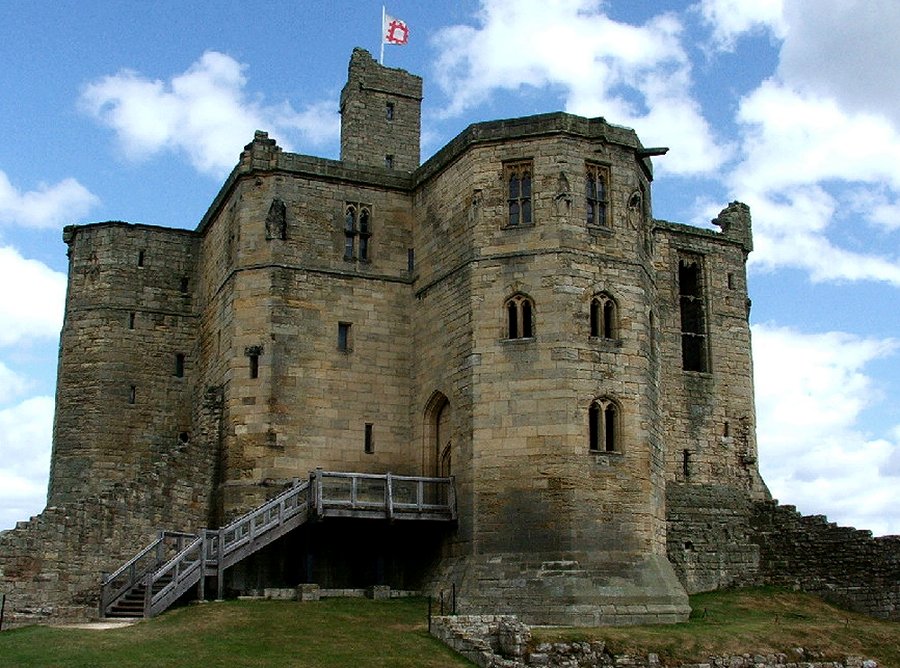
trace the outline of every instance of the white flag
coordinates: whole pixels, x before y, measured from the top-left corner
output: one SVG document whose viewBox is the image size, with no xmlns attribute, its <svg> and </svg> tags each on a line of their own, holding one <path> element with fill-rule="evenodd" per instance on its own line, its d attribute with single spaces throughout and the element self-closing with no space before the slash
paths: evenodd
<svg viewBox="0 0 900 668">
<path fill-rule="evenodd" d="M 383 44 L 404 45 L 408 44 L 409 33 L 409 29 L 406 22 L 386 14 L 383 15 Z"/>
</svg>

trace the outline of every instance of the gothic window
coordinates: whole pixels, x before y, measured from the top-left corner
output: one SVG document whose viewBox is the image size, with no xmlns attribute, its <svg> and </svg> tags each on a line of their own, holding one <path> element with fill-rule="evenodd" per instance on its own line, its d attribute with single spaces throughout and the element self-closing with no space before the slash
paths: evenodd
<svg viewBox="0 0 900 668">
<path fill-rule="evenodd" d="M 617 306 L 615 301 L 611 296 L 606 293 L 601 293 L 592 298 L 590 309 L 590 336 L 605 339 L 617 339 Z"/>
<path fill-rule="evenodd" d="M 621 452 L 619 429 L 619 410 L 617 404 L 609 398 L 600 398 L 593 401 L 589 409 L 589 451 L 594 452 Z"/>
<path fill-rule="evenodd" d="M 533 322 L 534 314 L 533 302 L 527 297 L 521 294 L 517 294 L 510 298 L 505 304 L 507 323 L 507 339 L 515 339 L 530 338 L 534 336 L 534 326 Z"/>
<path fill-rule="evenodd" d="M 507 163 L 504 168 L 505 180 L 507 187 L 508 211 L 508 226 L 515 226 L 528 225 L 532 224 L 532 175 L 533 171 L 531 161 L 521 161 L 523 162 Z"/>
<path fill-rule="evenodd" d="M 590 163 L 586 163 L 586 183 L 585 187 L 586 205 L 586 225 L 593 227 L 610 227 L 608 206 L 609 190 L 609 171 L 607 167 Z"/>
<path fill-rule="evenodd" d="M 371 206 L 357 203 L 348 203 L 345 208 L 344 217 L 344 232 L 345 236 L 344 251 L 344 260 L 352 260 L 369 261 L 370 255 L 370 239 L 372 234 L 371 219 Z"/>
<path fill-rule="evenodd" d="M 678 282 L 681 322 L 682 354 L 683 370 L 703 372 L 708 371 L 708 359 L 706 325 L 702 270 L 699 259 L 683 259 L 679 263 Z"/>
</svg>

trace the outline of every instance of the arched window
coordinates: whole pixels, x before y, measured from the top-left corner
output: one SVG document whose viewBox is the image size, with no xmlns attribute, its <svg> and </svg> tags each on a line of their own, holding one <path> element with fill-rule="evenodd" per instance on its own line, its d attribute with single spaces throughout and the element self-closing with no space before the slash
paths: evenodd
<svg viewBox="0 0 900 668">
<path fill-rule="evenodd" d="M 505 164 L 505 172 L 507 185 L 508 213 L 508 226 L 532 225 L 532 168 L 530 160 L 521 162 Z"/>
<path fill-rule="evenodd" d="M 618 330 L 617 323 L 617 306 L 615 301 L 608 293 L 601 293 L 593 297 L 590 308 L 590 336 L 605 339 L 616 339 Z"/>
<path fill-rule="evenodd" d="M 526 296 L 521 294 L 517 294 L 506 301 L 507 331 L 507 338 L 511 339 L 532 338 L 534 335 L 534 328 L 533 323 L 534 315 L 533 302 Z"/>
<path fill-rule="evenodd" d="M 344 225 L 345 243 L 344 260 L 353 260 L 357 259 L 364 262 L 370 260 L 370 238 L 372 233 L 371 218 L 371 210 L 368 205 L 356 203 L 349 203 L 345 206 Z"/>
<path fill-rule="evenodd" d="M 608 211 L 609 171 L 607 167 L 587 162 L 585 178 L 586 224 L 591 227 L 602 227 L 606 228 L 610 226 Z"/>
<path fill-rule="evenodd" d="M 589 451 L 594 452 L 621 452 L 619 420 L 620 418 L 618 405 L 610 398 L 600 398 L 593 401 L 589 409 Z"/>
</svg>

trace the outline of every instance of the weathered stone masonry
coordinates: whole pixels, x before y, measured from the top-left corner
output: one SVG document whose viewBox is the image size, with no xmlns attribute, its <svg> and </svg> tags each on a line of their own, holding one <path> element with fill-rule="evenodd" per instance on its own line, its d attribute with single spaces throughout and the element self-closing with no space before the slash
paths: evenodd
<svg viewBox="0 0 900 668">
<path fill-rule="evenodd" d="M 461 611 L 514 613 L 531 623 L 584 624 L 674 622 L 688 615 L 687 593 L 747 581 L 775 581 L 798 568 L 779 528 L 798 523 L 771 505 L 758 472 L 745 264 L 752 247 L 749 209 L 738 202 L 727 206 L 709 231 L 652 218 L 652 159 L 666 150 L 644 147 L 632 129 L 562 113 L 473 124 L 420 166 L 419 162 L 421 78 L 379 65 L 363 50 L 354 50 L 342 98 L 341 160 L 285 153 L 264 131 L 256 133 L 195 231 L 109 221 L 65 229 L 70 264 L 66 312 L 61 341 L 53 456 L 47 511 L 0 538 L 0 578 L 14 622 L 93 609 L 100 572 L 111 570 L 161 530 L 218 526 L 315 469 L 455 477 L 459 523 L 447 532 L 329 522 L 306 528 L 231 572 L 231 592 L 315 582 L 324 586 L 455 587 Z M 868 610 L 896 615 L 896 544 L 887 540 L 880 559 L 884 596 L 866 594 Z M 837 536 L 864 547 L 857 535 L 814 530 L 813 541 Z M 818 591 L 827 577 L 789 580 Z M 860 590 L 838 585 L 850 599 Z"/>
</svg>

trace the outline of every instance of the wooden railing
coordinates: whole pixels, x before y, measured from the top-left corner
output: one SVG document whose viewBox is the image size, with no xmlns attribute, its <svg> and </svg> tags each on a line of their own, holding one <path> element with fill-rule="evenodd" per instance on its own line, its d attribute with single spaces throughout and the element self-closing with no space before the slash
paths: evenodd
<svg viewBox="0 0 900 668">
<path fill-rule="evenodd" d="M 224 570 L 306 522 L 312 508 L 318 517 L 351 517 L 385 519 L 413 519 L 437 521 L 453 521 L 457 518 L 455 492 L 452 478 L 330 472 L 317 470 L 302 482 L 296 480 L 293 485 L 265 503 L 217 530 L 203 529 L 199 535 L 165 532 L 114 573 L 104 578 L 101 589 L 101 616 L 105 616 L 116 603 L 131 591 L 143 585 L 143 616 L 154 616 L 167 608 L 192 587 L 199 584 L 199 596 L 203 599 L 205 576 L 216 576 L 218 599 L 223 597 Z"/>
<path fill-rule="evenodd" d="M 386 474 L 372 474 L 317 471 L 312 474 L 314 486 L 313 506 L 317 517 L 366 517 L 380 519 L 411 519 L 449 521 L 457 519 L 455 492 L 452 478 L 443 478 Z"/>
<path fill-rule="evenodd" d="M 113 573 L 103 575 L 101 581 L 100 611 L 102 615 L 124 595 L 136 585 L 145 580 L 147 574 L 156 570 L 175 554 L 181 552 L 186 541 L 198 538 L 195 534 L 165 531 L 160 531 L 156 540 L 145 547 Z"/>
</svg>

